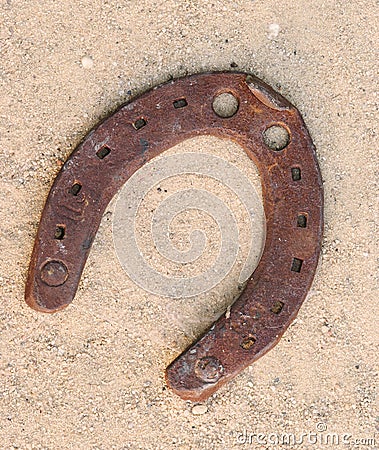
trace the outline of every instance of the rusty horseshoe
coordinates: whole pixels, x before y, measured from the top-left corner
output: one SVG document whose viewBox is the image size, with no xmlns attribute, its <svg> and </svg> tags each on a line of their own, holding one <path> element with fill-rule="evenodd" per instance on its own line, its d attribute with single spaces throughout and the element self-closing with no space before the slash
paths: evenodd
<svg viewBox="0 0 379 450">
<path fill-rule="evenodd" d="M 240 144 L 258 167 L 261 177 L 266 225 L 266 242 L 260 262 L 242 293 L 232 306 L 229 313 L 220 317 L 203 336 L 170 364 L 166 371 L 167 384 L 183 399 L 202 401 L 246 367 L 276 345 L 286 329 L 296 316 L 313 280 L 319 257 L 323 227 L 323 195 L 321 178 L 313 144 L 299 112 L 288 101 L 259 79 L 245 73 L 204 73 L 178 79 L 154 88 L 125 105 L 95 128 L 73 152 L 62 168 L 51 189 L 43 211 L 31 259 L 26 287 L 26 302 L 30 307 L 43 312 L 55 312 L 67 306 L 74 298 L 83 269 L 106 206 L 131 175 L 147 162 L 167 149 L 191 137 L 205 135 L 228 138 Z M 231 94 L 237 101 L 236 111 L 228 115 L 216 111 L 213 106 L 216 98 L 224 93 Z M 282 145 L 270 137 L 270 130 L 283 130 L 287 137 Z"/>
</svg>

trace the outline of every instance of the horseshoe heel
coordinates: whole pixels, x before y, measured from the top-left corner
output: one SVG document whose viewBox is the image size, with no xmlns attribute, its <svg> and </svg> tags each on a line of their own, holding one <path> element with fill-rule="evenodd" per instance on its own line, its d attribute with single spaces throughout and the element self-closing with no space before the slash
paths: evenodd
<svg viewBox="0 0 379 450">
<path fill-rule="evenodd" d="M 31 259 L 26 287 L 26 302 L 34 309 L 45 312 L 55 312 L 67 306 L 74 298 L 83 269 L 104 210 L 112 198 L 133 173 L 148 161 L 167 149 L 191 137 L 202 135 L 210 135 L 233 140 L 242 146 L 258 167 L 261 175 L 267 229 L 265 247 L 260 262 L 241 295 L 235 302 L 228 313 L 219 318 L 207 333 L 170 364 L 166 372 L 167 383 L 181 398 L 196 401 L 204 400 L 221 386 L 273 347 L 296 316 L 313 280 L 319 257 L 323 224 L 323 197 L 321 179 L 313 145 L 299 112 L 286 100 L 257 78 L 241 73 L 209 73 L 187 77 L 159 86 L 122 107 L 90 133 L 71 155 L 62 168 L 51 189 L 43 211 Z M 220 93 L 231 93 L 238 101 L 238 111 L 230 117 L 221 117 L 211 108 L 214 100 Z M 284 146 L 276 147 L 267 140 L 267 130 L 276 125 L 287 131 L 288 138 Z"/>
</svg>

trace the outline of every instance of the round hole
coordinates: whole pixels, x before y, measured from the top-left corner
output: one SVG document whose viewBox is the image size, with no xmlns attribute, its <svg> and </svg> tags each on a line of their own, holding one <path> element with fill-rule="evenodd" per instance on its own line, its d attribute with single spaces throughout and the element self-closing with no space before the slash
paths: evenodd
<svg viewBox="0 0 379 450">
<path fill-rule="evenodd" d="M 238 99 L 230 93 L 222 93 L 214 98 L 212 106 L 214 111 L 219 117 L 226 118 L 230 118 L 238 111 L 239 105 Z"/>
<path fill-rule="evenodd" d="M 282 126 L 278 125 L 274 125 L 266 129 L 263 134 L 263 138 L 266 145 L 271 149 L 275 151 L 279 151 L 285 148 L 289 144 L 290 140 L 289 132 Z"/>
</svg>

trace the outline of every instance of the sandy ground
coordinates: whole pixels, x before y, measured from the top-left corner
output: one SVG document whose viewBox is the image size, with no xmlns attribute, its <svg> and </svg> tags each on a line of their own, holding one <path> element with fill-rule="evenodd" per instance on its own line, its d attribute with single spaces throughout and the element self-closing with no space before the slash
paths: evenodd
<svg viewBox="0 0 379 450">
<path fill-rule="evenodd" d="M 379 448 L 379 418 L 376 400 L 378 357 L 378 263 L 378 175 L 378 77 L 379 5 L 377 1 L 225 1 L 109 1 L 0 0 L 0 249 L 1 329 L 0 352 L 0 448 L 32 449 L 177 449 L 292 448 L 274 443 L 283 433 L 306 434 L 305 443 L 294 448 L 354 448 L 353 439 L 363 439 L 359 448 Z M 50 186 L 65 159 L 85 135 L 102 118 L 133 96 L 172 77 L 209 70 L 231 70 L 231 65 L 263 78 L 300 109 L 316 145 L 325 188 L 325 236 L 318 274 L 299 315 L 278 346 L 199 407 L 178 398 L 164 385 L 164 367 L 204 330 L 237 293 L 236 273 L 199 299 L 175 300 L 149 294 L 129 279 L 118 262 L 112 243 L 112 218 L 116 202 L 112 202 L 104 217 L 73 305 L 62 312 L 49 316 L 34 312 L 22 301 L 26 274 L 39 217 Z M 252 163 L 245 163 L 242 149 L 214 146 L 214 152 L 245 168 L 252 180 L 255 176 Z M 204 151 L 212 145 L 205 140 L 188 144 L 192 151 Z M 340 443 L 324 444 L 325 430 L 338 435 Z M 318 431 L 317 444 L 308 434 Z"/>
</svg>

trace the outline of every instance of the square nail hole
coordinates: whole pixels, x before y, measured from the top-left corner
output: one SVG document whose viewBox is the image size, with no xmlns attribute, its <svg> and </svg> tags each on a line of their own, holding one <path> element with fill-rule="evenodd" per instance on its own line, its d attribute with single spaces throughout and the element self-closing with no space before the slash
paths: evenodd
<svg viewBox="0 0 379 450">
<path fill-rule="evenodd" d="M 183 98 L 181 99 L 175 100 L 173 103 L 174 108 L 177 109 L 182 108 L 187 106 L 188 104 L 185 98 Z"/>
<path fill-rule="evenodd" d="M 133 124 L 133 127 L 137 130 L 138 130 L 144 127 L 147 123 L 145 119 L 141 118 L 137 119 Z"/>
<path fill-rule="evenodd" d="M 111 152 L 110 148 L 106 146 L 105 146 L 96 152 L 97 157 L 102 160 L 103 159 L 108 156 Z"/>
<path fill-rule="evenodd" d="M 292 169 L 291 167 L 292 179 L 293 181 L 297 181 L 301 180 L 301 169 L 298 167 L 293 167 Z"/>
<path fill-rule="evenodd" d="M 242 343 L 241 342 L 241 346 L 244 350 L 248 350 L 253 347 L 256 341 L 256 338 L 253 336 L 249 336 L 248 338 L 244 339 Z"/>
<path fill-rule="evenodd" d="M 308 227 L 307 226 L 307 216 L 304 214 L 299 214 L 297 218 L 297 227 L 304 228 Z"/>
<path fill-rule="evenodd" d="M 271 312 L 275 313 L 273 314 L 278 314 L 282 311 L 284 304 L 284 303 L 280 301 L 276 301 L 271 308 Z"/>
<path fill-rule="evenodd" d="M 73 196 L 77 196 L 81 190 L 82 189 L 82 185 L 79 183 L 75 183 L 71 186 L 70 191 L 70 192 Z"/>
<path fill-rule="evenodd" d="M 55 231 L 54 238 L 57 240 L 62 240 L 65 236 L 65 225 L 57 225 Z"/>
<path fill-rule="evenodd" d="M 292 264 L 291 267 L 291 271 L 299 273 L 301 270 L 303 262 L 303 260 L 297 258 L 293 258 Z"/>
</svg>

